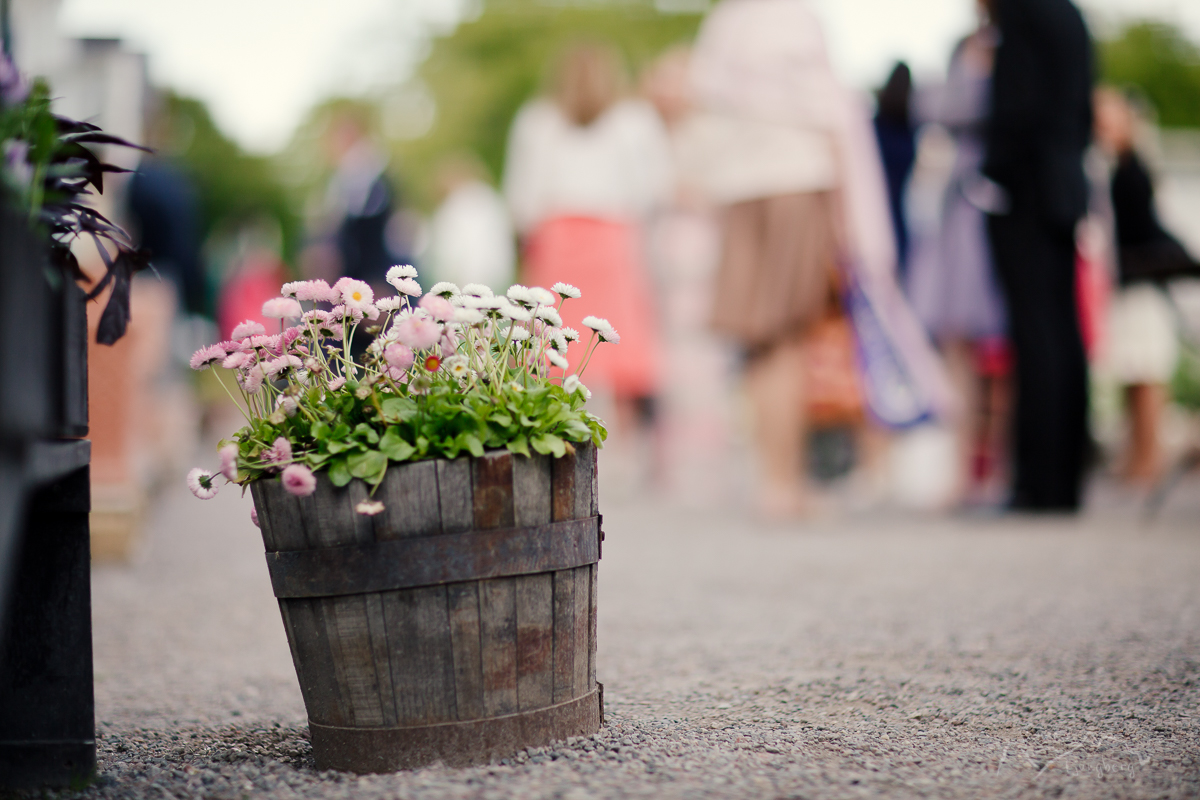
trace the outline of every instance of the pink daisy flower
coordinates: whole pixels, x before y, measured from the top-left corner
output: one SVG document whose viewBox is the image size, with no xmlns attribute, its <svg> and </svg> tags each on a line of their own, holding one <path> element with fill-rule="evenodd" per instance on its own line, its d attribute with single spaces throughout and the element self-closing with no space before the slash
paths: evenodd
<svg viewBox="0 0 1200 800">
<path fill-rule="evenodd" d="M 262 451 L 261 457 L 263 461 L 277 467 L 285 465 L 291 462 L 293 458 L 292 448 L 289 440 L 283 437 L 278 437 L 270 447 Z"/>
<path fill-rule="evenodd" d="M 244 372 L 237 375 L 237 379 L 239 384 L 244 391 L 252 395 L 257 393 L 261 388 L 265 377 L 261 364 L 255 364 Z"/>
<path fill-rule="evenodd" d="M 261 312 L 264 317 L 276 319 L 297 318 L 302 317 L 303 311 L 298 301 L 288 297 L 279 297 L 266 301 L 263 306 Z"/>
<path fill-rule="evenodd" d="M 431 293 L 424 296 L 419 303 L 420 308 L 424 309 L 436 320 L 444 322 L 452 318 L 455 310 L 452 304 L 446 299 Z"/>
<path fill-rule="evenodd" d="M 332 391 L 336 391 L 346 384 L 346 378 L 343 376 L 339 376 L 332 379 L 328 382 L 328 388 Z"/>
<path fill-rule="evenodd" d="M 295 496 L 309 496 L 316 490 L 316 478 L 308 467 L 298 464 L 293 464 L 284 469 L 282 476 L 282 482 L 286 491 Z"/>
<path fill-rule="evenodd" d="M 237 325 L 233 330 L 231 334 L 232 339 L 239 340 L 267 333 L 265 327 L 257 321 L 247 320 Z"/>
<path fill-rule="evenodd" d="M 260 525 L 258 516 L 256 508 L 252 506 L 250 513 L 250 518 L 252 523 L 257 527 L 261 527 Z"/>
<path fill-rule="evenodd" d="M 254 357 L 252 353 L 242 352 L 235 352 L 228 355 L 222 362 L 222 367 L 226 369 L 238 369 L 245 365 L 247 362 L 252 361 Z"/>
<path fill-rule="evenodd" d="M 220 472 L 225 478 L 231 482 L 236 482 L 238 478 L 237 470 L 238 450 L 238 444 L 230 443 L 220 448 L 219 453 L 221 464 Z"/>
<path fill-rule="evenodd" d="M 193 370 L 202 370 L 207 368 L 216 362 L 224 359 L 226 355 L 225 350 L 219 345 L 210 345 L 195 352 L 190 359 L 190 365 Z"/>
<path fill-rule="evenodd" d="M 295 342 L 304 335 L 304 329 L 298 326 L 286 328 L 281 335 L 281 349 L 286 350 Z"/>
<path fill-rule="evenodd" d="M 299 289 L 296 295 L 296 300 L 319 302 L 336 302 L 337 295 L 325 280 L 317 279 L 306 282 L 306 286 Z"/>
<path fill-rule="evenodd" d="M 414 351 L 407 346 L 401 343 L 394 343 L 387 346 L 384 351 L 384 358 L 388 365 L 394 369 L 402 371 L 409 369 L 412 365 L 414 361 Z"/>
<path fill-rule="evenodd" d="M 214 475 L 210 471 L 200 468 L 194 468 L 187 474 L 187 483 L 189 488 L 197 498 L 205 500 L 215 497 L 218 492 L 218 486 L 213 482 Z"/>
<path fill-rule="evenodd" d="M 400 342 L 415 351 L 429 349 L 437 342 L 441 334 L 441 326 L 430 320 L 415 316 L 411 316 L 403 320 L 395 326 L 396 335 Z"/>
</svg>

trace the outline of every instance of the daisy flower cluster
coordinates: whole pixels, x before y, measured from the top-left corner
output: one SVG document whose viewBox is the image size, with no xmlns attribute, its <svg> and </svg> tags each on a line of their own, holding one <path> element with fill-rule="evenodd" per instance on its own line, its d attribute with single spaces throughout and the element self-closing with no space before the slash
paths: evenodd
<svg viewBox="0 0 1200 800">
<path fill-rule="evenodd" d="M 500 447 L 529 456 L 531 450 L 560 457 L 573 442 L 602 441 L 606 434 L 601 421 L 583 408 L 590 393 L 580 378 L 597 346 L 620 341 L 619 333 L 603 318 L 584 317 L 585 334 L 562 324 L 561 305 L 580 296 L 578 288 L 558 282 L 551 289 L 515 285 L 499 296 L 483 285 L 439 283 L 423 294 L 414 267 L 398 264 L 386 273 L 395 295 L 376 298 L 370 284 L 346 277 L 331 285 L 321 280 L 291 282 L 263 306 L 263 317 L 280 320 L 277 333 L 249 320 L 235 327 L 230 339 L 198 350 L 190 359 L 193 370 L 214 368 L 246 419 L 246 426 L 219 448 L 221 466 L 217 472 L 196 468 L 187 478 L 194 495 L 206 500 L 216 494 L 219 480 L 240 484 L 277 475 L 289 493 L 306 496 L 316 490 L 315 470 L 328 469 L 331 481 L 339 487 L 358 477 L 377 487 L 390 462 L 473 454 Z M 568 346 L 577 340 L 586 343 L 578 370 L 572 371 L 567 359 Z M 351 347 L 357 336 L 371 341 L 357 357 Z M 376 514 L 383 506 L 370 500 L 358 512 Z"/>
</svg>

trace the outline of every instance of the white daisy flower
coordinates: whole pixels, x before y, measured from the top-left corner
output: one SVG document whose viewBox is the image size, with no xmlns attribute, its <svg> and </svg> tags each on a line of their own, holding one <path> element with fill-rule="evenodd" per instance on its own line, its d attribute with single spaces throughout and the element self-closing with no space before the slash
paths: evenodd
<svg viewBox="0 0 1200 800">
<path fill-rule="evenodd" d="M 535 312 L 535 317 L 548 322 L 551 326 L 560 327 L 563 322 L 559 313 L 552 305 L 540 305 Z"/>
<path fill-rule="evenodd" d="M 453 321 L 456 323 L 466 325 L 475 325 L 483 323 L 486 318 L 483 312 L 472 308 L 460 308 L 455 310 Z"/>
<path fill-rule="evenodd" d="M 436 295 L 444 298 L 448 298 L 452 296 L 462 294 L 459 288 L 456 284 L 449 282 L 443 281 L 437 283 L 429 290 L 428 294 Z"/>
<path fill-rule="evenodd" d="M 509 300 L 515 303 L 518 303 L 524 306 L 533 306 L 535 302 L 532 297 L 528 288 L 522 285 L 514 284 L 507 291 L 506 295 Z"/>
<path fill-rule="evenodd" d="M 463 308 L 486 310 L 500 310 L 508 301 L 503 297 L 463 296 Z"/>
<path fill-rule="evenodd" d="M 511 320 L 519 322 L 529 322 L 532 318 L 531 313 L 525 308 L 510 300 L 503 303 L 499 310 L 502 315 Z"/>
<path fill-rule="evenodd" d="M 512 340 L 517 342 L 529 340 L 532 335 L 528 329 L 515 325 L 510 328 L 509 336 L 510 334 Z"/>
<path fill-rule="evenodd" d="M 406 279 L 415 279 L 418 273 L 415 267 L 411 265 L 404 264 L 390 267 L 387 272 L 385 280 L 400 292 L 399 282 Z"/>
<path fill-rule="evenodd" d="M 552 365 L 564 370 L 569 367 L 569 363 L 566 358 L 561 355 L 555 350 L 551 349 L 546 351 L 546 356 Z"/>
<path fill-rule="evenodd" d="M 401 307 L 402 299 L 398 296 L 380 298 L 375 304 L 376 308 L 385 313 L 391 313 L 396 311 Z"/>
<path fill-rule="evenodd" d="M 619 343 L 620 339 L 619 335 L 610 323 L 605 319 L 592 316 L 587 316 L 582 321 L 585 326 L 595 331 L 602 341 L 607 342 Z"/>
<path fill-rule="evenodd" d="M 462 293 L 465 295 L 483 298 L 486 297 L 492 297 L 494 293 L 488 286 L 476 283 L 470 283 L 463 286 Z"/>
<path fill-rule="evenodd" d="M 562 387 L 568 394 L 583 393 L 586 399 L 591 399 L 591 393 L 583 383 L 578 379 L 577 375 L 572 374 L 563 381 Z"/>
<path fill-rule="evenodd" d="M 561 330 L 551 331 L 551 346 L 560 354 L 564 354 L 567 352 L 569 344 L 567 339 Z"/>
<path fill-rule="evenodd" d="M 555 293 L 541 287 L 532 287 L 527 290 L 531 298 L 536 304 L 544 306 L 553 306 L 557 300 Z"/>
<path fill-rule="evenodd" d="M 578 331 L 573 328 L 564 326 L 559 331 L 568 342 L 575 342 L 580 340 L 580 335 Z"/>
<path fill-rule="evenodd" d="M 348 308 L 364 314 L 374 301 L 373 290 L 366 282 L 347 277 L 343 277 L 336 282 L 332 288 L 341 293 L 342 303 Z"/>
<path fill-rule="evenodd" d="M 468 361 L 465 357 L 456 355 L 446 359 L 441 366 L 448 371 L 451 376 L 457 379 L 466 378 L 470 373 Z"/>
<path fill-rule="evenodd" d="M 578 299 L 581 295 L 581 291 L 574 286 L 563 282 L 558 282 L 552 287 L 552 291 L 556 293 L 563 299 Z"/>
<path fill-rule="evenodd" d="M 402 278 L 393 284 L 397 291 L 408 296 L 418 296 L 422 295 L 423 291 L 419 283 L 415 279 L 409 278 Z"/>
</svg>

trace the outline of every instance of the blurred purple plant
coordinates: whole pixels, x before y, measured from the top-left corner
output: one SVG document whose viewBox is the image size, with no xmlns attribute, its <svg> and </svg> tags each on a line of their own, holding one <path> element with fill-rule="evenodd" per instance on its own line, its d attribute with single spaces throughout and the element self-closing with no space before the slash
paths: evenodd
<svg viewBox="0 0 1200 800">
<path fill-rule="evenodd" d="M 20 105 L 26 100 L 30 92 L 30 83 L 21 73 L 8 55 L 0 52 L 0 103 L 10 106 Z"/>
<path fill-rule="evenodd" d="M 18 140 L 9 140 L 4 143 L 4 167 L 16 183 L 21 186 L 27 186 L 33 181 L 34 169 L 29 160 L 29 146 L 26 142 Z"/>
<path fill-rule="evenodd" d="M 90 237 L 106 267 L 105 274 L 88 292 L 89 301 L 111 287 L 111 293 L 100 318 L 96 337 L 99 344 L 112 344 L 124 335 L 129 319 L 129 306 L 132 275 L 149 264 L 149 252 L 136 248 L 128 235 L 90 205 L 88 195 L 103 192 L 104 174 L 130 171 L 102 161 L 92 149 L 95 145 L 111 145 L 148 150 L 109 134 L 92 124 L 68 119 L 52 113 L 48 89 L 44 81 L 29 82 L 7 55 L 0 54 L 0 148 L 4 155 L 0 165 L 0 190 L 4 190 L 4 201 L 25 213 L 32 226 L 45 237 L 50 261 L 66 279 L 88 282 L 71 247 L 78 238 Z"/>
</svg>

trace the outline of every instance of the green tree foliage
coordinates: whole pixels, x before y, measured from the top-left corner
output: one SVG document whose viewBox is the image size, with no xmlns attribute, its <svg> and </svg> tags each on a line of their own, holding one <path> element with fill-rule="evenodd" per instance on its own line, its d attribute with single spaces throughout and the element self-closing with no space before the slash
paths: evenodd
<svg viewBox="0 0 1200 800">
<path fill-rule="evenodd" d="M 618 46 L 634 75 L 670 46 L 691 42 L 703 16 L 699 13 L 663 14 L 645 0 L 550 4 L 533 0 L 492 0 L 477 18 L 459 25 L 451 34 L 434 40 L 431 51 L 419 71 L 419 79 L 432 94 L 437 107 L 434 125 L 422 138 L 396 143 L 394 151 L 418 204 L 429 208 L 434 202 L 433 173 L 440 158 L 452 153 L 470 151 L 481 157 L 495 179 L 502 174 L 508 129 L 518 108 L 545 85 L 549 68 L 564 47 L 577 40 L 606 41 Z"/>
<path fill-rule="evenodd" d="M 1115 85 L 1136 87 L 1150 100 L 1158 114 L 1158 123 L 1165 127 L 1200 127 L 1200 47 L 1188 40 L 1177 27 L 1159 21 L 1140 21 L 1124 27 L 1118 37 L 1099 43 L 1102 79 Z"/>
<path fill-rule="evenodd" d="M 248 154 L 218 129 L 207 108 L 201 101 L 169 93 L 164 98 L 163 142 L 157 144 L 168 154 L 177 158 L 196 181 L 202 207 L 203 221 L 202 235 L 206 238 L 218 227 L 233 227 L 265 217 L 276 220 L 282 233 L 283 257 L 289 261 L 298 248 L 302 231 L 300 221 L 291 204 L 271 159 Z"/>
</svg>

